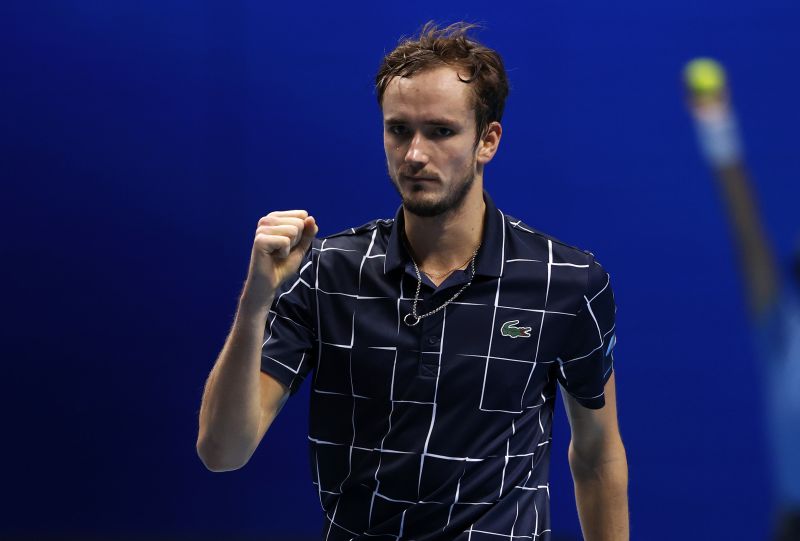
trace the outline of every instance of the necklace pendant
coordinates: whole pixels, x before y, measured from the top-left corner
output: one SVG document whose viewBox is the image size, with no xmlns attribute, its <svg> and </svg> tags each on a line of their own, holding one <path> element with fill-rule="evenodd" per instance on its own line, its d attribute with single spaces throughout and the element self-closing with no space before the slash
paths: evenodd
<svg viewBox="0 0 800 541">
<path fill-rule="evenodd" d="M 404 322 L 407 326 L 412 327 L 417 325 L 421 319 L 422 318 L 418 317 L 411 313 L 408 313 L 403 319 Z"/>
</svg>

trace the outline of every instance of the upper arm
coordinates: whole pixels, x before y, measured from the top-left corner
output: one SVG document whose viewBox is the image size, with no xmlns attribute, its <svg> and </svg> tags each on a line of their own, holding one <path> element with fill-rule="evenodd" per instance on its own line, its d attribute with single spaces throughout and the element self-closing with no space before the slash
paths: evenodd
<svg viewBox="0 0 800 541">
<path fill-rule="evenodd" d="M 602 408 L 606 399 L 604 387 L 613 372 L 614 356 L 614 349 L 616 345 L 615 324 L 616 307 L 610 277 L 594 258 L 590 258 L 585 288 L 578 301 L 578 308 L 557 360 L 559 364 L 556 374 L 561 385 L 573 399 L 586 408 Z"/>
<path fill-rule="evenodd" d="M 594 456 L 602 451 L 609 445 L 616 445 L 621 442 L 618 424 L 615 385 L 615 375 L 612 373 L 605 385 L 604 391 L 605 405 L 598 409 L 591 409 L 582 405 L 567 392 L 563 392 L 565 407 L 572 434 L 571 446 L 574 452 L 584 456 Z"/>
</svg>

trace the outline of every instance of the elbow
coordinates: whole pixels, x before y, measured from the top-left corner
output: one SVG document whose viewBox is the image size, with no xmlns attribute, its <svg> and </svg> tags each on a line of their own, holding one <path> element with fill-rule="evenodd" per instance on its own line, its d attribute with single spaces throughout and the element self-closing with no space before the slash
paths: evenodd
<svg viewBox="0 0 800 541">
<path fill-rule="evenodd" d="M 613 478 L 622 483 L 627 485 L 627 458 L 625 448 L 620 438 L 612 438 L 586 447 L 576 446 L 574 440 L 570 444 L 568 454 L 569 463 L 573 476 L 577 480 L 592 480 Z"/>
<path fill-rule="evenodd" d="M 212 472 L 222 472 L 233 471 L 241 468 L 249 462 L 250 454 L 241 455 L 232 453 L 208 438 L 199 437 L 195 446 L 199 458 L 206 468 Z"/>
</svg>

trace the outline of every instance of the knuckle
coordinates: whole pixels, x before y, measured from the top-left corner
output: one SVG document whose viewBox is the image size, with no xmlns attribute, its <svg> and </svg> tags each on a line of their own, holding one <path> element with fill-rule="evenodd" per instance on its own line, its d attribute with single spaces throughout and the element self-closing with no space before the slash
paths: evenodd
<svg viewBox="0 0 800 541">
<path fill-rule="evenodd" d="M 265 225 L 267 226 L 262 226 L 257 229 L 257 232 L 268 235 L 279 237 L 290 237 L 294 235 L 294 230 L 290 226 L 284 225 Z"/>
<path fill-rule="evenodd" d="M 271 213 L 259 219 L 257 226 L 258 228 L 266 226 L 273 226 L 290 225 L 302 229 L 304 222 L 304 220 L 295 216 L 284 216 L 275 213 Z"/>
<path fill-rule="evenodd" d="M 291 246 L 291 239 L 285 236 L 265 233 L 259 233 L 255 235 L 254 244 L 254 248 L 270 252 L 275 252 L 273 251 L 284 249 Z"/>
</svg>

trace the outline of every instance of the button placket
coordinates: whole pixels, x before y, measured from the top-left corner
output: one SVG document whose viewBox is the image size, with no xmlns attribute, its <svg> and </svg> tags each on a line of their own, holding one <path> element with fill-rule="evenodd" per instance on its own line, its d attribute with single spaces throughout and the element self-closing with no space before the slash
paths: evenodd
<svg viewBox="0 0 800 541">
<path fill-rule="evenodd" d="M 441 346 L 441 329 L 444 317 L 443 311 L 423 319 L 420 326 L 422 327 L 420 336 L 419 347 L 420 352 L 419 357 L 418 374 L 422 377 L 435 377 L 440 373 L 439 360 L 439 350 Z M 433 302 L 429 297 L 425 304 Z"/>
</svg>

